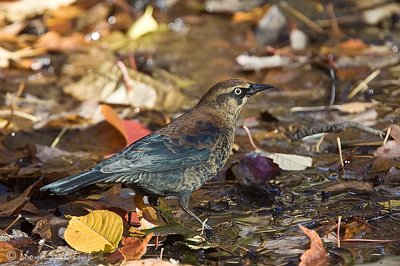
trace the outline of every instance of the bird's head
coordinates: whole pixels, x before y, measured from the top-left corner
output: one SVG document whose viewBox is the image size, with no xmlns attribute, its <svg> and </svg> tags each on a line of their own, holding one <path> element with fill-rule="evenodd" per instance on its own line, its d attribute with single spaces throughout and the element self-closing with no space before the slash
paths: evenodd
<svg viewBox="0 0 400 266">
<path fill-rule="evenodd" d="M 273 86 L 265 84 L 256 84 L 248 82 L 238 79 L 230 79 L 216 84 L 212 87 L 209 90 L 202 98 L 199 103 L 199 105 L 208 105 L 224 112 L 227 116 L 231 117 L 236 120 L 242 108 L 250 97 L 255 94 L 261 91 L 273 88 Z"/>
</svg>

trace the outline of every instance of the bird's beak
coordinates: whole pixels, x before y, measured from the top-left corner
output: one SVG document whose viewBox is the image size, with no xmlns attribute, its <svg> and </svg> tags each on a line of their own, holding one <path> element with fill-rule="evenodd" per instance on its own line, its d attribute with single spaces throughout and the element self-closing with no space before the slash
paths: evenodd
<svg viewBox="0 0 400 266">
<path fill-rule="evenodd" d="M 273 86 L 266 84 L 255 84 L 251 83 L 246 92 L 247 95 L 250 96 L 251 96 L 261 91 L 274 88 Z"/>
</svg>

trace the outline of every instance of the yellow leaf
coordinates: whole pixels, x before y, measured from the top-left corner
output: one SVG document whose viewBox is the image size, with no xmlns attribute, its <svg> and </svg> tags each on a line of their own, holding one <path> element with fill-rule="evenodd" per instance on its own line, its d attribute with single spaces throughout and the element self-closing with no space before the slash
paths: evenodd
<svg viewBox="0 0 400 266">
<path fill-rule="evenodd" d="M 130 27 L 127 33 L 128 37 L 132 39 L 138 39 L 144 35 L 151 32 L 157 31 L 157 30 L 159 26 L 157 22 L 152 15 L 153 11 L 153 7 L 151 6 L 147 6 L 147 7 L 144 14 Z"/>
<path fill-rule="evenodd" d="M 113 251 L 117 248 L 122 236 L 123 230 L 123 221 L 121 217 L 111 211 L 103 210 L 98 210 L 92 212 L 85 216 L 77 217 L 72 217 L 66 230 L 64 236 L 67 243 L 74 249 L 82 252 L 89 253 L 101 251 L 109 253 Z"/>
<path fill-rule="evenodd" d="M 395 208 L 400 206 L 400 201 L 398 200 L 388 200 L 390 201 L 380 202 L 379 203 L 379 204 L 387 208 Z"/>
</svg>

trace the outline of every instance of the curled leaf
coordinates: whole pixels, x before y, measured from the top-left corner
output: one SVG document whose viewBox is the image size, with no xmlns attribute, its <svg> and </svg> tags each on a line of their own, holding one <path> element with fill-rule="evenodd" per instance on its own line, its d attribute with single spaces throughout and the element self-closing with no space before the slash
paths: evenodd
<svg viewBox="0 0 400 266">
<path fill-rule="evenodd" d="M 327 258 L 327 253 L 324 247 L 321 239 L 318 234 L 314 231 L 300 225 L 299 226 L 300 228 L 303 232 L 305 234 L 310 238 L 310 248 L 304 252 L 300 259 L 301 259 L 299 266 L 323 266 L 328 265 Z"/>
<path fill-rule="evenodd" d="M 147 247 L 148 242 L 150 241 L 153 235 L 153 233 L 149 233 L 141 242 L 138 238 L 132 237 L 127 237 L 123 238 L 122 243 L 122 247 L 120 251 L 123 256 L 125 260 L 129 261 L 130 260 L 138 260 L 146 253 Z"/>
<path fill-rule="evenodd" d="M 157 30 L 159 25 L 152 15 L 153 11 L 153 7 L 151 6 L 147 6 L 147 7 L 144 14 L 131 26 L 127 33 L 128 36 L 132 39 L 138 39 L 144 35 L 148 33 L 153 32 Z"/>
</svg>

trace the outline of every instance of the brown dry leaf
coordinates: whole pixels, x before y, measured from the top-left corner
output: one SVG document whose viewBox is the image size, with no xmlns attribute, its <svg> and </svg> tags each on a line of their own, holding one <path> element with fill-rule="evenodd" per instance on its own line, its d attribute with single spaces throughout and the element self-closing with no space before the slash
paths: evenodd
<svg viewBox="0 0 400 266">
<path fill-rule="evenodd" d="M 19 0 L 10 2 L 0 3 L 0 13 L 2 13 L 6 16 L 8 20 L 13 22 L 16 21 L 22 21 L 28 18 L 33 17 L 37 15 L 43 14 L 46 10 L 50 10 L 58 8 L 60 6 L 65 6 L 71 4 L 77 0 L 46 0 L 42 1 L 30 0 Z"/>
<path fill-rule="evenodd" d="M 91 212 L 87 215 L 79 217 L 72 217 L 65 232 L 64 236 L 65 240 L 70 246 L 76 250 L 87 253 L 91 253 L 101 251 L 108 253 L 112 252 L 117 248 L 123 233 L 123 221 L 121 217 L 115 213 L 105 210 L 99 210 Z"/>
<path fill-rule="evenodd" d="M 301 261 L 299 265 L 300 266 L 321 266 L 328 265 L 327 257 L 327 253 L 324 247 L 321 239 L 318 234 L 314 231 L 300 225 L 299 226 L 300 228 L 303 232 L 305 234 L 310 238 L 310 248 L 304 252 L 300 259 Z"/>
<path fill-rule="evenodd" d="M 335 109 L 336 109 L 342 112 L 347 113 L 353 114 L 354 113 L 360 113 L 365 111 L 368 109 L 375 107 L 378 104 L 375 102 L 349 102 L 351 103 L 347 103 L 339 105 L 335 105 Z"/>
<path fill-rule="evenodd" d="M 400 126 L 398 125 L 391 125 L 391 130 L 390 134 L 393 138 L 395 140 L 400 143 Z"/>
<path fill-rule="evenodd" d="M 66 227 L 68 223 L 68 220 L 56 217 L 44 217 L 37 221 L 37 222 L 33 230 L 32 231 L 33 234 L 39 234 L 42 239 L 51 240 L 57 237 L 58 230 L 62 227 Z"/>
<path fill-rule="evenodd" d="M 153 236 L 153 233 L 149 233 L 141 242 L 138 238 L 132 237 L 124 237 L 122 241 L 122 245 L 123 245 L 120 249 L 121 254 L 123 255 L 125 260 L 129 261 L 130 260 L 138 260 L 146 253 L 148 241 L 149 242 Z"/>
<path fill-rule="evenodd" d="M 391 159 L 400 158 L 400 142 L 399 142 L 395 140 L 390 140 L 392 141 L 389 141 L 385 144 L 377 149 L 374 155 L 380 158 L 387 159 Z"/>
<path fill-rule="evenodd" d="M 154 208 L 150 206 L 147 206 L 143 208 L 143 218 L 152 223 L 153 224 L 157 225 L 158 223 L 158 217 L 157 212 Z"/>
<path fill-rule="evenodd" d="M 261 20 L 265 13 L 266 13 L 270 6 L 269 5 L 265 5 L 262 7 L 256 7 L 251 10 L 252 11 L 245 12 L 241 11 L 235 12 L 235 13 L 232 18 L 233 21 L 236 22 L 247 22 L 247 21 L 251 22 L 255 24 L 260 20 Z"/>
<path fill-rule="evenodd" d="M 35 45 L 36 47 L 45 48 L 50 51 L 63 52 L 78 50 L 82 48 L 86 43 L 85 38 L 83 34 L 78 32 L 75 32 L 68 36 L 64 37 L 58 33 L 53 31 L 49 31 L 38 39 Z"/>
<path fill-rule="evenodd" d="M 367 48 L 368 46 L 363 40 L 359 39 L 350 39 L 346 41 L 345 41 L 340 44 L 340 48 L 346 50 L 354 50 L 358 51 Z"/>
<path fill-rule="evenodd" d="M 40 182 L 38 181 L 33 184 L 26 189 L 21 195 L 14 199 L 5 203 L 0 206 L 0 217 L 6 217 L 14 215 L 18 213 L 24 206 L 29 200 L 29 198 L 33 192 L 34 193 L 37 189 L 38 187 L 42 185 L 42 184 L 41 180 Z"/>
<path fill-rule="evenodd" d="M 0 242 L 0 263 L 6 263 L 15 261 L 19 260 L 19 259 L 21 255 L 21 250 L 18 249 L 12 246 L 11 244 L 3 242 Z"/>
<path fill-rule="evenodd" d="M 171 263 L 171 262 L 159 259 L 145 259 L 143 260 L 134 261 L 130 261 L 120 264 L 123 266 L 163 266 L 184 265 L 188 265 L 186 264 L 181 264 Z"/>
<path fill-rule="evenodd" d="M 349 239 L 360 238 L 361 235 L 365 235 L 366 233 L 371 232 L 371 226 L 368 225 L 367 222 L 363 223 L 359 221 L 353 221 L 345 224 L 345 228 L 344 239 Z"/>
<path fill-rule="evenodd" d="M 62 34 L 65 33 L 71 32 L 74 28 L 75 19 L 83 13 L 83 10 L 78 7 L 74 5 L 68 6 L 62 6 L 55 10 L 52 10 L 46 13 L 45 17 L 45 21 L 46 25 L 50 31 L 54 31 Z"/>
<path fill-rule="evenodd" d="M 325 189 L 326 192 L 338 192 L 336 193 L 347 191 L 373 191 L 373 184 L 368 182 L 362 181 L 353 180 L 351 181 L 336 182 L 328 185 Z"/>
</svg>

